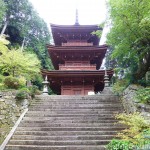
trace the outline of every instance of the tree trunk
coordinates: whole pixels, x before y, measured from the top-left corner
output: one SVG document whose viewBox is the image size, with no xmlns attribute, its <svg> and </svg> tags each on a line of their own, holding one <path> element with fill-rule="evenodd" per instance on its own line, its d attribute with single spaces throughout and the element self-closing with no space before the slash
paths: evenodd
<svg viewBox="0 0 150 150">
<path fill-rule="evenodd" d="M 1 32 L 0 37 L 4 34 L 9 22 L 8 18 L 5 23 Z"/>
</svg>

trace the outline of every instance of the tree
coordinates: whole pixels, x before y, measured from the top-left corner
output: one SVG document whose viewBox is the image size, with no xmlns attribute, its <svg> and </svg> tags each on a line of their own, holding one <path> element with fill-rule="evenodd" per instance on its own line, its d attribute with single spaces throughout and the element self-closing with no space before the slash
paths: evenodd
<svg viewBox="0 0 150 150">
<path fill-rule="evenodd" d="M 5 16 L 3 20 L 3 25 L 1 33 L 2 34 L 4 33 L 10 36 L 7 39 L 11 42 L 11 46 L 15 47 L 17 46 L 18 48 L 18 45 L 22 47 L 22 49 L 36 53 L 36 54 L 41 61 L 42 62 L 41 64 L 44 69 L 49 69 L 49 70 L 53 68 L 49 59 L 48 58 L 47 48 L 44 46 L 50 42 L 50 33 L 46 23 L 45 23 L 43 19 L 40 18 L 38 14 L 34 9 L 31 3 L 27 0 L 4 0 L 7 10 Z"/>
<path fill-rule="evenodd" d="M 29 79 L 32 79 L 32 77 L 40 72 L 40 62 L 37 58 L 35 54 L 27 52 L 23 52 L 19 49 L 13 49 L 9 50 L 6 46 L 7 43 L 6 42 L 4 43 L 1 39 L 0 41 L 1 45 L 3 48 L 4 49 L 0 49 L 1 56 L 0 57 L 0 68 L 1 72 L 6 73 L 10 74 L 9 75 L 17 77 L 18 76 L 23 76 Z"/>
<path fill-rule="evenodd" d="M 0 9 L 1 7 L 0 12 L 0 23 L 1 23 L 5 14 L 6 9 L 5 4 L 3 0 L 0 0 Z"/>
<path fill-rule="evenodd" d="M 107 37 L 107 44 L 111 46 L 111 51 L 110 49 L 109 53 L 113 61 L 116 62 L 117 67 L 125 68 L 129 70 L 134 78 L 134 82 L 140 79 L 145 76 L 145 73 L 149 70 L 150 66 L 150 4 L 149 0 L 109 0 L 108 3 L 109 13 L 112 27 Z"/>
</svg>

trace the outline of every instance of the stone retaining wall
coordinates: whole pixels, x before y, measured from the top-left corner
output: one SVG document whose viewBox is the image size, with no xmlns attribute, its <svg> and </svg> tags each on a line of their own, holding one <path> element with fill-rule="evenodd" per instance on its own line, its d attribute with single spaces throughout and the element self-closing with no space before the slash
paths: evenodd
<svg viewBox="0 0 150 150">
<path fill-rule="evenodd" d="M 143 113 L 143 116 L 144 114 L 147 119 L 147 115 L 149 119 L 150 117 L 150 105 L 142 104 L 143 103 L 138 103 L 138 101 L 135 97 L 136 93 L 138 89 L 144 88 L 144 87 L 137 85 L 130 85 L 126 88 L 128 89 L 125 89 L 121 97 L 124 108 L 127 114 L 128 113 L 135 113 L 133 112 L 138 111 L 142 113 Z"/>
<path fill-rule="evenodd" d="M 19 101 L 16 101 L 15 96 L 17 92 L 18 91 L 3 91 L 5 92 L 1 92 L 2 97 L 0 97 L 0 144 L 1 144 L 5 137 L 9 132 L 11 128 L 12 127 L 13 127 L 18 118 L 24 109 L 28 107 L 29 103 L 27 99 Z"/>
</svg>

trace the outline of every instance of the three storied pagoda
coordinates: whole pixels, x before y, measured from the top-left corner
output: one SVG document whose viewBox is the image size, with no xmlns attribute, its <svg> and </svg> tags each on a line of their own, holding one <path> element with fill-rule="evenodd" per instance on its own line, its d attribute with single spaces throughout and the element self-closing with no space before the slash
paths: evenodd
<svg viewBox="0 0 150 150">
<path fill-rule="evenodd" d="M 50 84 L 50 88 L 58 95 L 88 95 L 88 92 L 92 91 L 96 93 L 102 91 L 104 87 L 104 79 L 105 71 L 100 69 L 101 65 L 106 53 L 107 49 L 106 45 L 99 45 L 100 38 L 92 34 L 93 31 L 102 30 L 102 28 L 99 28 L 98 25 L 79 25 L 77 16 L 76 21 L 74 25 L 59 25 L 51 24 L 51 28 L 54 41 L 55 45 L 49 45 L 47 46 L 50 57 L 54 66 L 55 70 L 51 71 L 43 70 L 42 72 L 43 76 L 47 76 L 48 80 Z M 107 70 L 107 73 L 110 79 L 113 74 L 113 70 Z"/>
</svg>

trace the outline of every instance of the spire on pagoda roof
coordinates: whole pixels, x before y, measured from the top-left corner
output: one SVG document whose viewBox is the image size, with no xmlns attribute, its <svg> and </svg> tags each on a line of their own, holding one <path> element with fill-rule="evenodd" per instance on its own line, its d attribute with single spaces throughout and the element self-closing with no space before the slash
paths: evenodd
<svg viewBox="0 0 150 150">
<path fill-rule="evenodd" d="M 79 25 L 78 18 L 78 9 L 76 9 L 76 16 L 75 25 Z"/>
</svg>

